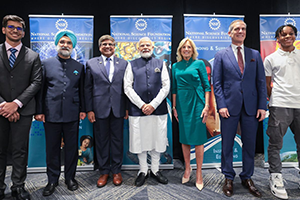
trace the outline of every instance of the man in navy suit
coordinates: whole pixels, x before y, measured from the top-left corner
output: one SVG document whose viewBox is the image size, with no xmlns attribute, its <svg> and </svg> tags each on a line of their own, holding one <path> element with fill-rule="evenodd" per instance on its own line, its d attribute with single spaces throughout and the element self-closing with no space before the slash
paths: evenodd
<svg viewBox="0 0 300 200">
<path fill-rule="evenodd" d="M 32 117 L 35 112 L 36 106 L 35 98 L 34 97 L 40 88 L 42 79 L 41 66 L 39 55 L 22 44 L 21 40 L 24 36 L 25 23 L 23 19 L 15 15 L 8 15 L 3 18 L 2 27 L 2 32 L 5 36 L 5 43 L 0 44 L 0 130 L 0 199 L 4 198 L 6 185 L 4 181 L 6 176 L 7 153 L 7 149 L 11 147 L 12 155 L 12 175 L 11 173 L 12 184 L 11 188 L 12 192 L 12 197 L 15 199 L 30 199 L 30 195 L 24 188 L 27 172 L 28 145 L 30 126 L 31 128 Z"/>
<path fill-rule="evenodd" d="M 216 53 L 214 61 L 213 72 L 213 81 L 214 91 L 218 109 L 221 119 L 222 152 L 221 161 L 222 172 L 225 176 L 225 183 L 223 187 L 223 191 L 226 196 L 232 196 L 233 192 L 233 182 L 235 175 L 233 168 L 233 150 L 234 140 L 237 130 L 238 122 L 241 126 L 241 138 L 243 143 L 242 154 L 243 169 L 240 175 L 243 186 L 249 189 L 250 193 L 257 197 L 261 197 L 261 193 L 256 189 L 251 178 L 254 170 L 254 162 L 256 138 L 258 123 L 265 118 L 266 102 L 266 85 L 264 69 L 261 57 L 258 51 L 245 47 L 243 45 L 246 35 L 246 25 L 241 19 L 231 22 L 228 33 L 231 38 L 232 42 L 231 46 Z"/>
<path fill-rule="evenodd" d="M 60 156 L 61 138 L 63 137 L 65 153 L 65 166 L 64 170 L 65 176 L 65 182 L 68 189 L 72 191 L 77 190 L 78 184 L 75 178 L 78 156 L 78 139 L 79 119 L 83 120 L 86 116 L 85 112 L 84 95 L 84 66 L 78 62 L 71 58 L 71 53 L 77 42 L 77 38 L 73 32 L 68 30 L 61 30 L 55 36 L 55 44 L 57 48 L 58 55 L 42 61 L 43 76 L 42 87 L 37 96 L 37 114 L 35 117 L 36 120 L 44 122 L 46 141 L 46 156 L 48 183 L 43 192 L 43 196 L 50 196 L 55 190 L 55 188 L 58 184 L 61 169 Z"/>
<path fill-rule="evenodd" d="M 110 171 L 113 175 L 113 183 L 117 186 L 122 184 L 121 168 L 123 157 L 123 129 L 124 117 L 127 118 L 126 109 L 126 97 L 123 90 L 123 78 L 128 62 L 114 56 L 115 48 L 115 39 L 109 35 L 103 35 L 98 42 L 100 51 L 102 55 L 98 57 L 93 58 L 86 63 L 85 91 L 86 107 L 89 121 L 93 123 L 95 143 L 95 148 L 96 168 L 98 168 L 101 174 L 97 182 L 97 187 L 101 187 L 106 186 Z"/>
</svg>

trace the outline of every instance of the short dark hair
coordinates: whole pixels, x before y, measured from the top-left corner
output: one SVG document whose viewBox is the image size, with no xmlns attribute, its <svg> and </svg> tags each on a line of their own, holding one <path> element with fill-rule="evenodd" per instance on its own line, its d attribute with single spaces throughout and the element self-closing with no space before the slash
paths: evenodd
<svg viewBox="0 0 300 200">
<path fill-rule="evenodd" d="M 100 37 L 98 41 L 98 44 L 100 48 L 101 44 L 104 40 L 108 40 L 112 41 L 114 45 L 116 44 L 115 40 L 112 36 L 108 35 L 104 35 Z"/>
<path fill-rule="evenodd" d="M 292 28 L 295 34 L 296 37 L 297 35 L 297 28 L 294 26 L 290 24 L 285 24 L 287 25 L 283 25 L 278 28 L 275 33 L 275 36 L 276 40 L 279 36 L 280 33 L 281 35 L 283 28 L 287 27 L 287 26 Z"/>
<path fill-rule="evenodd" d="M 7 15 L 3 18 L 2 25 L 4 27 L 8 26 L 7 25 L 7 22 L 10 21 L 15 21 L 21 23 L 24 30 L 26 28 L 25 21 L 20 17 L 16 15 Z"/>
<path fill-rule="evenodd" d="M 90 141 L 89 146 L 87 147 L 91 148 L 93 145 L 93 138 L 89 135 L 83 135 L 80 139 L 80 145 L 82 145 L 82 143 L 85 139 L 89 139 Z"/>
</svg>

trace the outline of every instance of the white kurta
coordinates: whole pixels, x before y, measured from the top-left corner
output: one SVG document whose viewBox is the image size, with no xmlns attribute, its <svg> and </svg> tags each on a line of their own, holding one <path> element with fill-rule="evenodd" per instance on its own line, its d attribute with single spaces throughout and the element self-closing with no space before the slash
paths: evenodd
<svg viewBox="0 0 300 200">
<path fill-rule="evenodd" d="M 154 149 L 158 152 L 164 152 L 168 144 L 167 133 L 167 114 L 162 115 L 136 116 L 129 116 L 129 151 L 133 153 L 141 153 L 144 151 L 150 151 Z M 134 77 L 133 76 L 131 64 L 129 63 L 126 69 L 124 77 L 124 91 L 127 96 L 131 102 L 141 109 L 141 108 L 145 103 L 138 95 L 133 88 Z M 159 106 L 169 93 L 170 87 L 170 81 L 169 76 L 165 62 L 161 73 L 162 87 L 157 95 L 150 103 L 155 109 Z"/>
</svg>

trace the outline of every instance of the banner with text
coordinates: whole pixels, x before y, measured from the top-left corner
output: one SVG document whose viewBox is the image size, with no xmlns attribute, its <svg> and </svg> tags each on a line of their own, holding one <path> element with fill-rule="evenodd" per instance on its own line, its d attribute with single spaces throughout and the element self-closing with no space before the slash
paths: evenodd
<svg viewBox="0 0 300 200">
<path fill-rule="evenodd" d="M 238 19 L 243 20 L 244 16 L 215 15 L 196 15 L 184 14 L 184 25 L 185 37 L 192 39 L 196 46 L 198 54 L 199 52 L 198 59 L 207 59 L 206 66 L 209 80 L 211 84 L 211 91 L 209 115 L 206 124 L 208 141 L 204 145 L 204 158 L 203 163 L 204 167 L 220 166 L 221 160 L 221 140 L 220 121 L 218 111 L 217 113 L 215 98 L 213 91 L 213 82 L 211 74 L 212 72 L 215 53 L 228 47 L 231 43 L 231 39 L 228 34 L 228 29 L 231 22 Z M 241 135 L 240 129 L 238 128 L 233 149 L 233 161 L 236 166 L 242 159 L 242 144 L 240 135 Z M 195 150 L 194 147 L 191 151 L 191 155 L 192 163 L 196 164 L 195 155 Z"/>
<path fill-rule="evenodd" d="M 294 43 L 294 46 L 298 49 L 300 49 L 300 42 L 299 27 L 297 27 L 297 24 L 300 24 L 300 15 L 260 15 L 260 41 L 261 55 L 263 60 L 269 55 L 277 50 L 281 46 L 276 41 L 275 37 L 275 33 L 278 28 L 283 25 L 290 24 L 294 25 L 298 30 L 298 34 Z M 293 166 L 298 167 L 298 163 L 296 145 L 294 140 L 294 136 L 289 127 L 287 132 L 283 139 L 283 145 L 280 154 L 281 159 L 283 167 L 289 167 Z M 268 156 L 268 142 L 269 138 L 266 133 L 268 125 L 268 120 L 269 112 L 267 112 L 266 118 L 263 123 L 264 148 L 265 162 L 265 166 L 267 166 Z"/>
<path fill-rule="evenodd" d="M 84 65 L 87 60 L 91 58 L 93 53 L 93 16 L 78 16 L 56 15 L 29 15 L 30 29 L 30 39 L 31 49 L 39 53 L 41 60 L 56 56 L 57 54 L 56 47 L 54 43 L 54 36 L 58 31 L 66 29 L 73 31 L 77 38 L 77 44 L 72 53 L 71 57 Z M 28 166 L 30 168 L 38 168 L 42 168 L 46 167 L 45 136 L 44 128 L 42 122 L 33 121 L 30 133 L 29 147 Z M 79 132 L 79 142 L 78 146 L 79 152 L 79 156 L 78 165 L 91 165 L 87 168 L 93 169 L 93 164 L 92 136 L 93 138 L 92 124 L 87 119 L 80 121 Z M 88 152 L 83 151 L 81 147 L 81 143 L 83 139 L 90 139 L 89 146 L 86 151 Z M 62 165 L 64 160 L 63 158 L 64 154 L 62 153 Z M 89 157 L 82 158 L 84 155 L 88 155 Z M 63 152 L 63 140 L 61 148 Z M 35 172 L 35 169 L 31 170 Z"/>
<path fill-rule="evenodd" d="M 143 37 L 149 37 L 154 43 L 153 57 L 162 60 L 166 62 L 169 70 L 171 66 L 171 58 L 172 16 L 111 16 L 110 19 L 111 31 L 111 35 L 116 41 L 116 50 L 115 52 L 117 56 L 126 60 L 130 61 L 140 57 L 138 50 L 138 41 Z M 166 151 L 161 156 L 161 167 L 166 168 L 173 168 L 173 144 L 172 140 L 171 103 L 168 99 L 168 108 L 169 112 L 168 121 L 168 132 L 167 136 L 169 141 L 169 145 Z M 138 168 L 138 159 L 136 155 L 129 152 L 129 135 L 128 122 L 126 119 L 124 129 L 124 149 L 123 168 Z"/>
</svg>

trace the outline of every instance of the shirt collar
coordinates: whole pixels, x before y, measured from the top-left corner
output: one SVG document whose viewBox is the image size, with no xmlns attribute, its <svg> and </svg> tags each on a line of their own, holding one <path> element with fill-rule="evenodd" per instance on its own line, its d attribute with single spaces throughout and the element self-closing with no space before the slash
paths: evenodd
<svg viewBox="0 0 300 200">
<path fill-rule="evenodd" d="M 231 44 L 232 48 L 236 50 L 237 50 L 237 47 L 240 47 L 234 44 Z M 242 51 L 243 49 L 244 51 L 244 44 L 243 44 L 240 46 Z"/>
<path fill-rule="evenodd" d="M 107 57 L 103 55 L 101 55 L 104 61 L 106 61 Z M 109 57 L 111 60 L 112 61 L 114 61 L 114 55 L 113 55 Z"/>
<path fill-rule="evenodd" d="M 15 48 L 19 53 L 22 46 L 22 42 L 18 45 L 16 47 L 12 47 L 10 44 L 5 41 L 6 52 L 7 51 L 11 50 L 9 49 L 11 48 Z"/>
<path fill-rule="evenodd" d="M 296 46 L 293 51 L 289 52 L 281 50 L 283 49 L 278 48 L 278 50 L 276 51 L 278 51 L 280 55 L 290 55 L 291 53 L 296 54 Z"/>
</svg>

